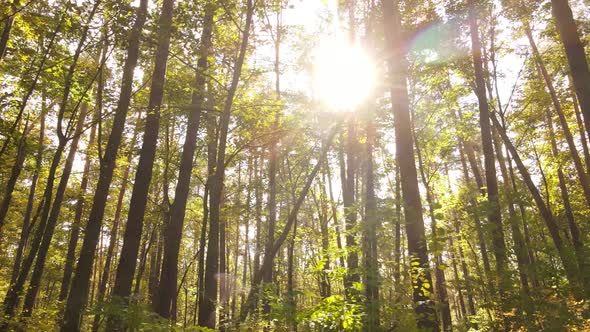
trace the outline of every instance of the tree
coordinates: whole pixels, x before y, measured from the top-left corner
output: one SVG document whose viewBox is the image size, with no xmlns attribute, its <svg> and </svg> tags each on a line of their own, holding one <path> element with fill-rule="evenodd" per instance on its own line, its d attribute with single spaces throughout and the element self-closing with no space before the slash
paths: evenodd
<svg viewBox="0 0 590 332">
<path fill-rule="evenodd" d="M 382 1 L 382 10 L 386 41 L 389 46 L 389 52 L 388 64 L 390 72 L 390 82 L 392 105 L 392 109 L 395 119 L 396 147 L 396 158 L 400 173 L 409 256 L 410 260 L 413 295 L 418 327 L 424 329 L 432 331 L 438 331 L 438 327 L 432 294 L 432 281 L 428 259 L 428 250 L 425 238 L 425 230 L 414 155 L 407 87 L 407 65 L 404 52 L 404 38 L 400 32 L 401 28 L 401 21 L 398 2 Z"/>
<path fill-rule="evenodd" d="M 136 12 L 136 19 L 130 33 L 128 46 L 123 73 L 121 89 L 110 136 L 105 150 L 100 162 L 100 172 L 82 246 L 72 282 L 61 327 L 61 331 L 78 331 L 81 327 L 82 311 L 87 302 L 90 285 L 90 276 L 96 247 L 100 234 L 100 230 L 113 173 L 116 163 L 116 159 L 132 94 L 133 73 L 138 61 L 140 40 L 147 13 L 147 0 L 141 0 Z"/>
<path fill-rule="evenodd" d="M 143 221 L 145 213 L 156 151 L 159 128 L 160 109 L 163 97 L 167 62 L 170 44 L 174 0 L 165 0 L 162 5 L 159 24 L 158 47 L 156 51 L 154 69 L 151 80 L 151 87 L 148 107 L 146 112 L 144 136 L 135 178 L 129 209 L 128 219 L 126 224 L 122 247 L 112 295 L 128 301 L 130 294 L 138 256 L 140 241 L 143 230 Z M 106 329 L 112 330 L 118 324 L 114 323 Z"/>
</svg>

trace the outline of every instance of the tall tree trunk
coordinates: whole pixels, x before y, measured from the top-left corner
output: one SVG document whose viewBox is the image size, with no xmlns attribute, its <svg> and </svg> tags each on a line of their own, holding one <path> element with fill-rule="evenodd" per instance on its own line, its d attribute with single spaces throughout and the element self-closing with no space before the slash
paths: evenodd
<svg viewBox="0 0 590 332">
<path fill-rule="evenodd" d="M 497 135 L 494 135 L 494 139 L 496 154 L 502 175 L 504 188 L 509 212 L 509 220 L 511 228 L 512 237 L 514 244 L 514 250 L 516 255 L 519 275 L 522 290 L 527 296 L 530 291 L 527 272 L 531 266 L 528 258 L 527 251 L 523 236 L 519 224 L 514 205 L 512 188 L 510 184 L 511 180 L 509 176 L 502 150 L 502 145 L 500 139 Z"/>
<path fill-rule="evenodd" d="M 568 279 L 571 284 L 575 286 L 577 283 L 577 269 L 570 256 L 564 243 L 563 242 L 559 233 L 559 227 L 553 215 L 545 203 L 538 189 L 532 180 L 528 170 L 520 158 L 516 149 L 510 140 L 504 129 L 493 114 L 491 118 L 510 153 L 512 160 L 514 160 L 519 171 L 533 198 L 549 232 L 553 242 L 558 251 L 559 256 L 565 270 Z"/>
<path fill-rule="evenodd" d="M 490 122 L 490 112 L 486 93 L 485 78 L 477 18 L 477 9 L 474 0 L 468 0 L 469 10 L 469 26 L 471 38 L 472 54 L 475 74 L 476 94 L 479 106 L 481 135 L 486 177 L 486 191 L 488 202 L 487 211 L 488 221 L 491 227 L 492 239 L 492 243 L 496 260 L 496 269 L 500 294 L 502 298 L 506 281 L 505 270 L 507 261 L 499 198 L 493 144 L 491 127 Z"/>
<path fill-rule="evenodd" d="M 101 158 L 99 176 L 82 246 L 80 252 L 80 257 L 77 264 L 61 327 L 61 331 L 79 331 L 81 327 L 82 313 L 87 302 L 90 285 L 90 279 L 96 248 L 100 235 L 100 230 L 102 223 L 118 152 L 132 95 L 133 75 L 137 62 L 139 54 L 140 39 L 147 14 L 147 6 L 148 0 L 140 0 L 140 4 L 136 12 L 136 20 L 131 30 L 128 42 L 127 56 L 123 69 L 121 90 L 115 113 L 111 131 L 104 154 Z"/>
<path fill-rule="evenodd" d="M 277 191 L 276 179 L 277 175 L 277 147 L 279 138 L 276 132 L 278 128 L 280 119 L 280 113 L 281 109 L 275 109 L 274 120 L 272 127 L 273 132 L 269 149 L 268 174 L 269 183 L 268 210 L 268 219 L 267 238 L 265 246 L 265 252 L 271 250 L 274 240 L 275 227 L 277 216 L 277 205 L 276 201 Z M 280 104 L 281 99 L 280 80 L 280 51 L 281 37 L 280 14 L 280 7 L 277 16 L 277 22 L 276 32 L 273 36 L 275 56 L 274 63 L 275 85 L 275 95 L 277 104 Z M 263 282 L 268 284 L 272 282 L 273 276 L 273 268 L 274 264 L 271 263 L 268 269 L 263 272 Z M 264 308 L 264 313 L 268 314 L 271 308 L 265 299 Z"/>
<path fill-rule="evenodd" d="M 452 320 L 446 284 L 446 278 L 442 266 L 444 263 L 442 259 L 441 248 L 439 248 L 439 244 L 437 236 L 437 221 L 434 209 L 434 199 L 430 183 L 427 178 L 425 171 L 420 147 L 417 141 L 415 129 L 413 129 L 413 136 L 415 143 L 416 154 L 418 158 L 418 163 L 420 175 L 426 191 L 426 198 L 428 205 L 428 210 L 431 218 L 432 240 L 432 249 L 435 260 L 435 275 L 436 281 L 435 293 L 440 306 L 442 321 L 442 331 L 452 331 Z"/>
<path fill-rule="evenodd" d="M 2 229 L 5 223 L 6 216 L 12 200 L 12 195 L 18 179 L 22 170 L 26 154 L 27 136 L 29 129 L 28 119 L 23 129 L 20 140 L 19 140 L 13 166 L 12 166 L 9 178 L 5 185 L 4 194 L 0 203 L 0 245 L 2 242 Z"/>
<path fill-rule="evenodd" d="M 23 310 L 23 316 L 27 318 L 31 316 L 41 281 L 47 255 L 54 232 L 59 216 L 60 211 L 73 165 L 75 156 L 77 152 L 79 142 L 85 123 L 88 107 L 87 103 L 83 103 L 68 154 L 63 168 L 61 177 L 55 195 L 52 208 L 46 225 L 41 244 L 38 250 L 38 253 L 34 268 L 26 295 Z"/>
<path fill-rule="evenodd" d="M 97 288 L 96 302 L 100 304 L 102 303 L 106 294 L 108 284 L 111 273 L 111 269 L 112 261 L 116 254 L 115 252 L 118 241 L 119 228 L 123 206 L 123 202 L 128 186 L 128 180 L 131 168 L 131 162 L 134 156 L 134 149 L 141 124 L 141 114 L 138 114 L 132 138 L 129 144 L 130 148 L 130 152 L 128 152 L 126 166 L 121 181 L 121 186 L 118 193 L 116 207 L 109 238 L 109 242 L 104 262 L 104 266 L 101 270 L 101 276 Z M 94 317 L 92 328 L 92 332 L 97 332 L 100 324 L 101 316 L 98 312 Z"/>
<path fill-rule="evenodd" d="M 365 292 L 367 299 L 367 319 L 365 327 L 368 331 L 378 331 L 380 327 L 379 285 L 380 285 L 379 271 L 377 233 L 380 226 L 379 223 L 377 207 L 377 199 L 375 191 L 375 175 L 374 166 L 373 147 L 375 143 L 376 130 L 372 119 L 373 115 L 372 109 L 369 109 L 366 126 L 365 161 L 365 211 L 364 218 L 365 238 L 364 245 L 366 249 L 364 254 L 365 260 Z"/>
<path fill-rule="evenodd" d="M 578 33 L 577 27 L 570 7 L 567 0 L 551 0 L 552 6 L 552 13 L 567 57 L 571 75 L 573 79 L 573 83 L 584 118 L 584 123 L 588 134 L 590 137 L 590 73 L 583 44 Z"/>
<path fill-rule="evenodd" d="M 395 121 L 396 151 L 396 159 L 399 166 L 404 205 L 408 250 L 410 257 L 413 298 L 417 319 L 418 328 L 430 331 L 438 331 L 438 327 L 434 302 L 432 298 L 432 280 L 430 271 L 421 200 L 419 191 L 417 174 L 414 156 L 407 86 L 407 68 L 405 44 L 401 31 L 401 22 L 399 2 L 382 1 L 384 19 L 385 39 L 389 46 L 388 55 L 389 53 L 388 63 L 390 71 L 390 84 L 392 104 Z"/>
<path fill-rule="evenodd" d="M 588 278 L 590 278 L 587 273 L 587 260 L 583 243 L 581 239 L 581 235 L 573 213 L 566 181 L 566 177 L 558 160 L 557 169 L 558 181 L 563 204 L 564 211 L 572 239 L 572 241 L 578 264 L 581 281 L 588 285 Z M 546 115 L 546 123 L 551 149 L 552 157 L 557 160 L 559 158 L 559 154 L 551 114 L 547 108 Z M 583 173 L 581 174 L 584 176 L 587 174 Z"/>
<path fill-rule="evenodd" d="M 144 219 L 158 139 L 160 116 L 160 109 L 163 98 L 167 64 L 172 26 L 172 20 L 174 5 L 174 0 L 164 0 L 160 14 L 157 40 L 158 44 L 155 56 L 154 70 L 151 79 L 151 86 L 147 111 L 145 121 L 145 126 L 142 146 L 137 167 L 129 209 L 128 217 L 123 238 L 123 244 L 118 264 L 112 296 L 118 301 L 127 303 L 130 295 L 138 257 L 140 242 L 142 236 Z M 107 326 L 107 330 L 120 330 L 124 328 L 122 322 L 113 321 Z"/>
<path fill-rule="evenodd" d="M 247 0 L 246 21 L 243 30 L 242 38 L 238 56 L 235 64 L 231 82 L 219 123 L 219 139 L 216 162 L 215 172 L 211 179 L 209 233 L 208 240 L 207 255 L 205 265 L 204 292 L 204 301 L 199 309 L 199 317 L 198 322 L 200 326 L 211 328 L 215 328 L 216 324 L 216 304 L 218 292 L 218 287 L 216 275 L 219 267 L 219 244 L 220 212 L 224 182 L 226 163 L 226 158 L 225 154 L 226 150 L 230 119 L 234 98 L 240 79 L 242 68 L 245 58 L 248 45 L 254 9 L 253 0 Z"/>
<path fill-rule="evenodd" d="M 579 154 L 566 118 L 552 81 L 551 77 L 548 72 L 542 57 L 534 40 L 532 32 L 527 22 L 525 24 L 524 28 L 537 64 L 539 73 L 545 82 L 545 84 L 550 96 L 561 126 L 569 148 L 570 154 L 577 172 L 580 184 L 583 190 L 587 205 L 590 206 L 590 180 L 579 155 Z"/>
<path fill-rule="evenodd" d="M 276 240 L 270 252 L 266 253 L 263 261 L 259 269 L 254 274 L 251 287 L 246 301 L 243 305 L 240 314 L 240 321 L 242 322 L 247 318 L 249 313 L 253 311 L 257 298 L 260 284 L 262 280 L 262 272 L 269 265 L 280 249 L 287 238 L 297 219 L 298 213 L 311 187 L 316 176 L 320 169 L 322 164 L 327 159 L 327 154 L 335 135 L 343 124 L 339 122 L 332 127 L 325 142 L 322 144 L 323 148 L 319 156 L 318 161 L 310 173 L 294 205 L 288 215 L 286 222 L 280 235 Z"/>
<path fill-rule="evenodd" d="M 20 103 L 19 106 L 16 118 L 10 127 L 7 136 L 0 149 L 0 158 L 2 157 L 14 135 L 14 132 L 19 124 L 29 100 L 35 91 L 42 73 L 46 70 L 45 65 L 53 48 L 58 35 L 62 29 L 65 21 L 68 16 L 68 12 L 69 6 L 67 6 L 61 15 L 57 25 L 51 35 L 48 45 L 44 47 L 45 49 L 38 67 L 34 75 L 32 82 Z"/>
<path fill-rule="evenodd" d="M 579 106 L 576 94 L 572 86 L 571 91 L 574 111 L 578 128 L 578 132 L 582 145 L 586 170 L 587 173 L 590 173 L 590 150 L 588 146 L 588 136 L 586 135 L 585 128 Z M 571 78 L 570 81 L 571 83 Z"/>
<path fill-rule="evenodd" d="M 194 155 L 196 148 L 196 142 L 202 110 L 202 105 L 205 98 L 206 75 L 209 65 L 209 57 L 211 53 L 213 18 L 216 4 L 208 3 L 205 8 L 203 31 L 201 35 L 200 57 L 197 63 L 197 71 L 195 75 L 195 88 L 192 95 L 192 108 L 190 113 L 180 162 L 180 166 L 174 201 L 171 207 L 169 220 L 164 231 L 164 250 L 160 280 L 154 309 L 161 316 L 165 318 L 171 318 L 171 310 L 177 284 L 178 268 L 178 256 L 190 186 Z"/>
<path fill-rule="evenodd" d="M 345 146 L 346 158 L 345 162 L 340 167 L 346 171 L 341 171 L 341 175 L 345 175 L 342 179 L 342 190 L 345 219 L 345 231 L 346 229 L 345 239 L 347 251 L 347 274 L 345 277 L 345 291 L 348 297 L 356 296 L 355 290 L 353 284 L 360 281 L 360 275 L 358 269 L 358 257 L 356 235 L 355 237 L 357 218 L 357 207 L 355 204 L 355 182 L 357 171 L 357 162 L 358 146 L 356 130 L 356 118 L 352 115 L 348 120 L 348 126 L 346 136 L 346 142 Z"/>
<path fill-rule="evenodd" d="M 17 11 L 17 7 L 19 4 L 20 0 L 14 0 L 11 5 L 12 12 L 5 20 L 4 27 L 0 36 L 0 60 L 1 62 L 6 53 L 7 46 L 11 31 Z"/>
<path fill-rule="evenodd" d="M 34 173 L 31 180 L 30 189 L 25 212 L 18 245 L 14 260 L 13 268 L 11 276 L 11 285 L 15 283 L 19 274 L 22 258 L 30 233 L 32 225 L 31 219 L 35 200 L 36 189 L 42 165 L 44 149 L 46 109 L 45 96 L 42 96 L 42 108 L 40 118 L 39 133 L 37 150 Z M 42 201 L 38 203 L 37 211 L 41 210 L 43 205 Z"/>
<path fill-rule="evenodd" d="M 100 118 L 102 111 L 104 80 L 104 69 L 101 65 L 97 79 L 95 114 L 88 143 L 86 148 L 85 161 L 81 183 L 76 205 L 74 220 L 71 227 L 68 249 L 66 256 L 66 260 L 58 300 L 63 301 L 67 298 L 72 274 L 74 268 L 76 249 L 78 243 L 80 230 L 84 208 L 91 164 L 90 150 L 94 147 L 97 125 L 94 121 L 102 121 Z M 105 63 L 107 55 L 108 43 L 105 30 L 102 51 L 98 60 L 99 63 Z"/>
</svg>

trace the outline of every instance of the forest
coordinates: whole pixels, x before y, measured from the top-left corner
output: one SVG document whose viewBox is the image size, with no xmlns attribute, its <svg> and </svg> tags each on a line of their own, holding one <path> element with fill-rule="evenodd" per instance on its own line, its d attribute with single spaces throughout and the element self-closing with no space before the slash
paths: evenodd
<svg viewBox="0 0 590 332">
<path fill-rule="evenodd" d="M 0 331 L 427 331 L 590 331 L 590 57 L 590 0 L 0 0 Z"/>
</svg>

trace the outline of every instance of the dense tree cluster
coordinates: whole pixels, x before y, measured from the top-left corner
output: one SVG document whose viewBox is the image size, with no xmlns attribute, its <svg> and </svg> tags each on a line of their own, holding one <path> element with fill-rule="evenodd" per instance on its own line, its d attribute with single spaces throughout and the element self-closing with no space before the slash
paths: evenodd
<svg viewBox="0 0 590 332">
<path fill-rule="evenodd" d="M 586 0 L 328 0 L 319 5 L 311 0 L 124 0 L 3 0 L 0 9 L 0 330 L 122 331 L 126 330 L 265 331 L 553 331 L 590 329 L 590 261 L 588 257 L 590 210 L 590 70 L 589 66 L 590 8 Z M 375 70 L 369 93 L 347 106 L 318 98 L 307 80 L 313 80 L 317 46 L 336 34 L 344 35 L 347 43 L 362 48 Z M 362 63 L 348 63 L 321 84 L 356 83 Z M 346 100 L 351 91 L 334 91 L 332 98 Z"/>
</svg>

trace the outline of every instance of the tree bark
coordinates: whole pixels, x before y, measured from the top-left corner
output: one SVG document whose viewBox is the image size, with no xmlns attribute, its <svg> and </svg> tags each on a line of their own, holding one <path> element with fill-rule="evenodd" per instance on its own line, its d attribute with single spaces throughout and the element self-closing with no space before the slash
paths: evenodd
<svg viewBox="0 0 590 332">
<path fill-rule="evenodd" d="M 164 251 L 159 286 L 154 309 L 161 317 L 170 318 L 172 314 L 171 310 L 177 284 L 178 266 L 178 256 L 184 223 L 185 211 L 189 193 L 194 154 L 196 149 L 196 142 L 202 110 L 202 105 L 205 97 L 206 75 L 209 65 L 209 57 L 211 53 L 213 18 L 215 10 L 215 4 L 208 3 L 205 8 L 203 31 L 201 35 L 200 56 L 197 65 L 197 71 L 195 75 L 195 89 L 192 96 L 192 107 L 189 117 L 180 163 L 180 167 L 174 200 L 170 212 L 170 218 L 164 231 Z"/>
<path fill-rule="evenodd" d="M 0 149 L 0 157 L 2 157 L 8 146 L 12 138 L 14 132 L 19 124 L 29 100 L 33 94 L 36 88 L 41 75 L 45 69 L 45 64 L 49 57 L 55 43 L 57 37 L 61 30 L 68 15 L 68 7 L 66 7 L 56 27 L 51 35 L 48 45 L 46 46 L 37 70 L 36 71 L 33 79 L 25 95 L 20 103 L 16 118 L 9 129 L 7 136 Z"/>
<path fill-rule="evenodd" d="M 137 63 L 139 52 L 140 39 L 147 14 L 147 6 L 148 0 L 140 0 L 140 4 L 136 12 L 137 16 L 129 37 L 127 55 L 123 70 L 121 89 L 115 113 L 111 131 L 104 154 L 101 158 L 99 176 L 82 246 L 80 252 L 80 257 L 77 264 L 60 331 L 79 331 L 81 327 L 82 313 L 87 302 L 90 285 L 90 279 L 96 248 L 100 235 L 100 230 L 102 223 L 117 156 L 132 95 L 133 73 Z"/>
<path fill-rule="evenodd" d="M 216 304 L 218 292 L 218 287 L 216 275 L 219 267 L 219 253 L 220 212 L 226 165 L 226 158 L 225 154 L 226 150 L 230 119 L 234 98 L 240 79 L 242 68 L 245 58 L 248 45 L 254 9 L 253 0 L 247 0 L 246 21 L 243 30 L 242 38 L 238 56 L 235 64 L 231 82 L 219 123 L 219 141 L 218 145 L 215 172 L 211 179 L 209 233 L 208 239 L 207 256 L 205 264 L 204 293 L 204 301 L 199 309 L 199 326 L 211 328 L 215 328 L 216 324 Z"/>
<path fill-rule="evenodd" d="M 525 22 L 524 28 L 536 61 L 540 75 L 543 79 L 553 104 L 555 111 L 557 115 L 570 151 L 570 155 L 574 163 L 575 168 L 578 175 L 580 185 L 581 185 L 587 205 L 590 206 L 590 181 L 580 157 L 570 129 L 552 80 L 548 72 L 542 57 L 533 38 L 532 32 L 527 22 Z"/>
<path fill-rule="evenodd" d="M 123 237 L 123 244 L 118 264 L 112 296 L 116 301 L 128 304 L 137 263 L 140 241 L 142 237 L 144 219 L 158 140 L 160 117 L 160 109 L 164 94 L 164 89 L 172 26 L 172 21 L 174 6 L 174 0 L 164 0 L 160 14 L 157 40 L 158 44 L 155 56 L 154 70 L 151 79 L 151 86 L 147 111 L 145 121 L 145 126 L 142 145 L 140 152 L 129 208 L 128 216 Z M 124 330 L 123 322 L 112 320 L 112 324 L 108 324 L 107 330 Z"/>
<path fill-rule="evenodd" d="M 107 286 L 109 283 L 109 278 L 111 275 L 111 267 L 113 258 L 116 254 L 115 252 L 118 241 L 119 228 L 123 206 L 123 202 L 128 186 L 128 180 L 131 168 L 131 162 L 133 158 L 133 149 L 136 143 L 139 130 L 141 123 L 141 114 L 138 114 L 132 138 L 129 144 L 131 149 L 127 156 L 126 166 L 121 181 L 121 186 L 118 193 L 117 201 L 112 225 L 109 238 L 109 242 L 99 282 L 97 290 L 96 302 L 100 304 L 103 301 L 107 291 Z M 97 332 L 100 324 L 101 314 L 97 313 L 94 317 L 92 329 L 93 332 Z"/>
<path fill-rule="evenodd" d="M 522 291 L 528 296 L 530 291 L 527 273 L 530 267 L 530 262 L 527 255 L 527 250 L 514 207 L 513 194 L 510 184 L 510 179 L 502 151 L 502 147 L 500 139 L 495 134 L 494 140 L 498 162 L 500 166 L 509 213 L 509 220 L 511 228 L 512 237 L 514 244 L 514 249 L 517 259 L 518 270 Z"/>
<path fill-rule="evenodd" d="M 13 268 L 11 276 L 11 285 L 15 284 L 21 266 L 22 258 L 30 233 L 32 225 L 31 219 L 33 210 L 37 185 L 42 165 L 44 149 L 46 108 L 45 97 L 44 95 L 42 98 L 42 108 L 40 118 L 39 133 L 37 150 L 34 173 L 31 181 L 29 194 L 18 245 L 14 260 Z M 36 208 L 39 212 L 42 208 L 43 202 L 41 201 Z"/>
<path fill-rule="evenodd" d="M 562 44 L 564 45 L 565 52 L 567 57 L 571 75 L 573 79 L 573 83 L 584 118 L 584 123 L 589 137 L 590 135 L 590 73 L 583 44 L 578 33 L 577 27 L 570 7 L 567 0 L 551 0 L 552 6 L 552 12 Z"/>
<path fill-rule="evenodd" d="M 418 158 L 419 171 L 426 193 L 426 200 L 428 205 L 428 209 L 431 221 L 432 237 L 432 249 L 435 260 L 435 293 L 440 306 L 442 321 L 442 331 L 452 331 L 452 320 L 446 284 L 446 278 L 442 266 L 444 263 L 442 259 L 442 254 L 438 251 L 440 250 L 437 235 L 437 221 L 434 209 L 434 199 L 431 187 L 425 173 L 421 150 L 417 140 L 415 129 L 414 128 L 413 134 L 415 145 L 416 154 Z"/>
<path fill-rule="evenodd" d="M 26 154 L 27 136 L 29 129 L 29 124 L 27 119 L 17 146 L 17 149 L 14 163 L 11 169 L 10 176 L 4 188 L 4 194 L 0 203 L 0 245 L 2 242 L 2 229 L 5 223 L 6 216 L 8 212 L 12 199 L 12 195 L 18 179 L 22 170 Z"/>
<path fill-rule="evenodd" d="M 492 134 L 490 122 L 490 112 L 486 94 L 485 79 L 485 74 L 483 70 L 483 62 L 481 52 L 481 43 L 479 37 L 476 8 L 474 0 L 469 0 L 469 27 L 471 36 L 472 54 L 475 74 L 476 94 L 479 106 L 481 135 L 486 177 L 486 190 L 488 202 L 487 210 L 488 222 L 493 228 L 491 229 L 492 237 L 492 243 L 496 260 L 496 270 L 498 277 L 498 284 L 501 298 L 504 290 L 506 279 L 504 275 L 507 261 L 499 198 Z"/>
<path fill-rule="evenodd" d="M 559 227 L 553 215 L 546 205 L 538 189 L 532 180 L 528 170 L 520 158 L 516 149 L 507 135 L 504 129 L 493 114 L 491 118 L 510 153 L 511 157 L 515 161 L 516 165 L 536 204 L 549 232 L 553 242 L 558 251 L 559 256 L 565 270 L 568 279 L 571 284 L 575 286 L 577 283 L 577 268 L 573 263 L 565 245 L 563 242 L 559 233 Z"/>
<path fill-rule="evenodd" d="M 365 211 L 364 218 L 365 238 L 364 245 L 366 249 L 364 254 L 365 260 L 365 293 L 367 300 L 367 319 L 365 327 L 368 331 L 376 331 L 380 330 L 380 316 L 379 293 L 380 283 L 378 253 L 377 233 L 380 226 L 379 221 L 377 207 L 377 199 L 375 191 L 375 176 L 373 151 L 373 147 L 375 143 L 376 130 L 373 121 L 373 114 L 372 109 L 369 109 L 366 126 L 365 161 Z"/>
<path fill-rule="evenodd" d="M 325 160 L 332 141 L 335 135 L 339 130 L 342 123 L 335 124 L 330 131 L 319 156 L 318 161 L 312 170 L 307 179 L 305 184 L 296 200 L 294 205 L 288 215 L 286 222 L 280 235 L 276 240 L 270 252 L 266 253 L 263 261 L 260 267 L 254 274 L 250 290 L 246 302 L 243 303 L 240 315 L 240 321 L 243 322 L 247 317 L 249 313 L 253 311 L 257 298 L 260 284 L 262 280 L 262 271 L 272 262 L 272 258 L 276 255 L 289 235 L 291 229 L 296 222 L 298 213 L 305 199 L 322 164 Z"/>
<path fill-rule="evenodd" d="M 83 103 L 81 109 L 78 120 L 70 147 L 56 192 L 52 207 L 46 225 L 38 253 L 34 268 L 25 298 L 23 310 L 23 317 L 30 317 L 35 303 L 43 272 L 47 255 L 57 222 L 73 165 L 75 156 L 77 152 L 79 142 L 85 123 L 88 107 L 87 103 Z"/>
<path fill-rule="evenodd" d="M 20 0 L 14 0 L 11 6 L 12 12 L 6 19 L 5 22 L 4 27 L 0 36 L 0 60 L 1 62 L 6 53 L 7 45 L 9 40 L 10 34 L 14 21 L 16 14 L 17 7 L 19 4 Z"/>
<path fill-rule="evenodd" d="M 390 71 L 390 84 L 396 141 L 396 159 L 399 166 L 404 205 L 408 250 L 410 257 L 413 296 L 418 328 L 430 331 L 439 331 L 434 302 L 432 298 L 432 281 L 428 258 L 428 251 L 426 242 L 421 200 L 419 191 L 417 174 L 414 156 L 407 86 L 407 68 L 405 43 L 401 31 L 401 18 L 399 2 L 382 1 L 382 6 L 384 18 L 385 40 L 389 46 L 388 55 L 388 63 Z"/>
</svg>

